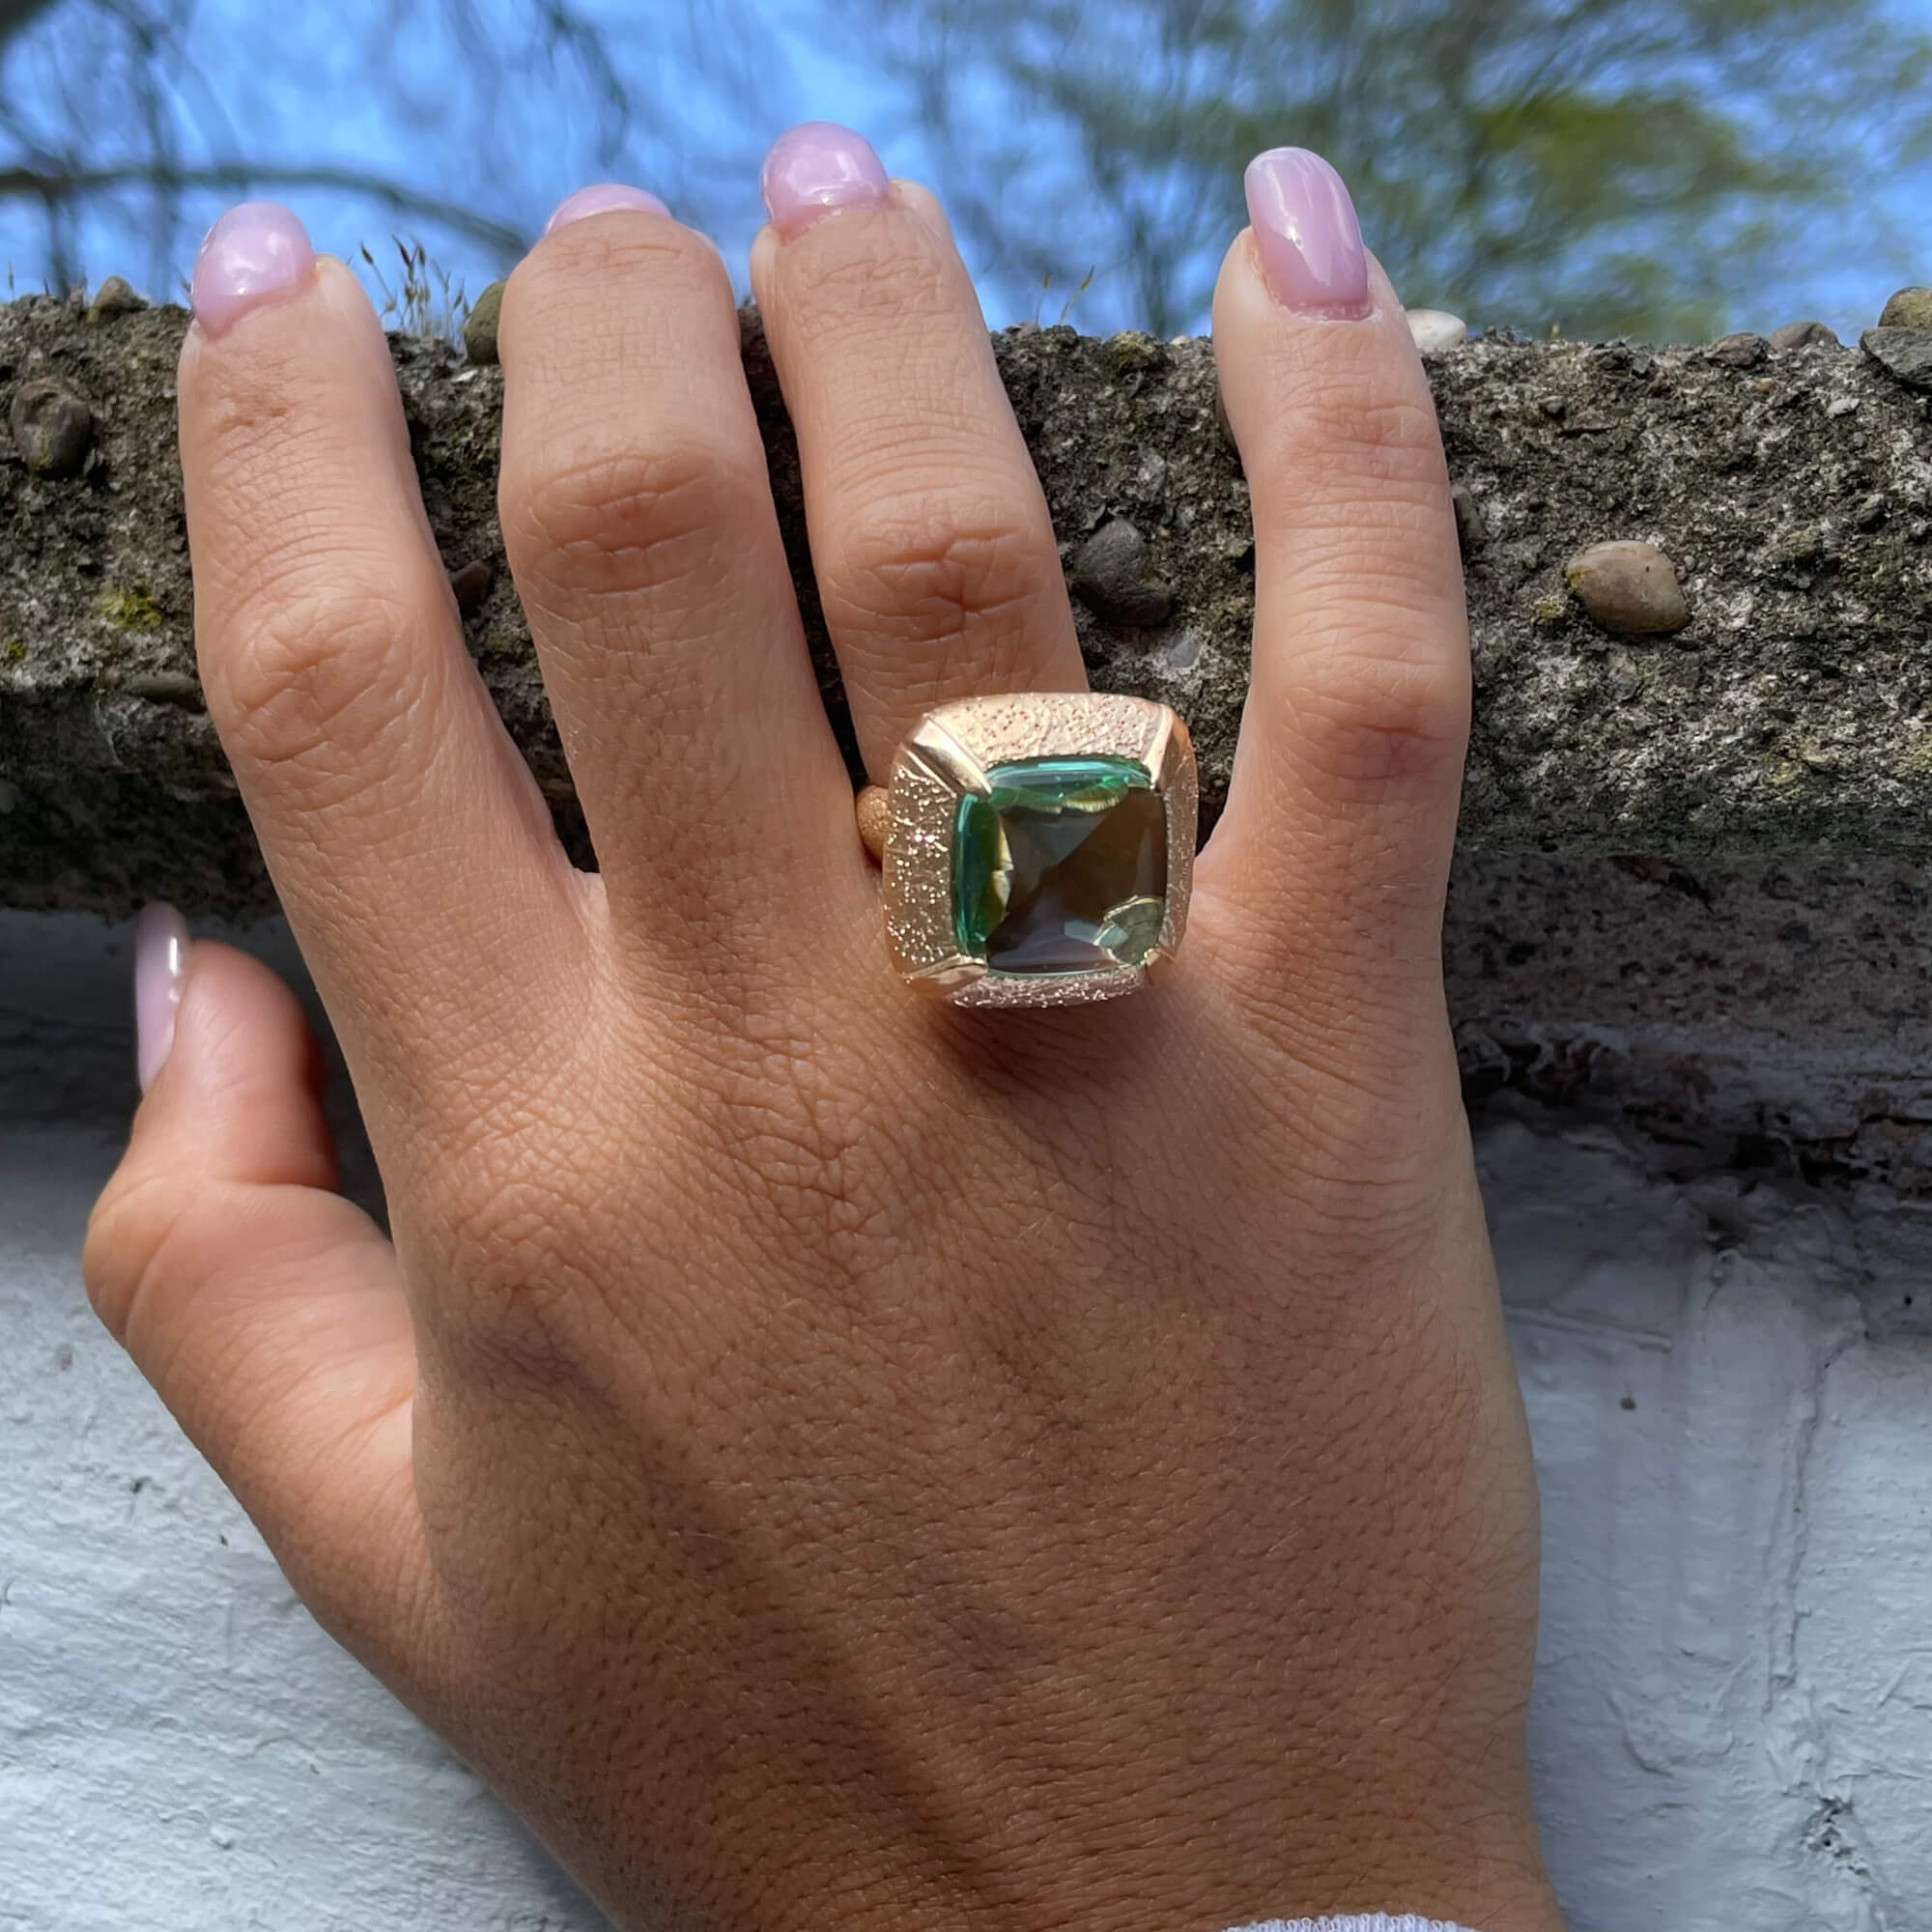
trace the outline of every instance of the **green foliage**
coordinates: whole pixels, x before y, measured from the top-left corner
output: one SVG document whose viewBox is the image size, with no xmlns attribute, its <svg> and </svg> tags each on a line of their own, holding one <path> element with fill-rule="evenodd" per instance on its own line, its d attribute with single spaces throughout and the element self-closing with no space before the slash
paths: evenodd
<svg viewBox="0 0 1932 1932">
<path fill-rule="evenodd" d="M 1897 24 L 1877 0 L 904 0 L 882 14 L 877 55 L 913 97 L 952 214 L 994 291 L 1037 289 L 1081 261 L 1100 264 L 1086 319 L 1140 323 L 1161 333 L 1203 325 L 1221 248 L 1242 223 L 1240 170 L 1257 151 L 1290 143 L 1325 153 L 1349 179 L 1370 238 L 1406 299 L 1541 333 L 1705 336 L 1731 320 L 1767 327 L 1791 318 L 1747 310 L 1747 292 L 1769 292 L 1799 249 L 1860 250 L 1873 264 L 1899 251 L 1870 188 L 1926 161 L 1932 35 Z"/>
</svg>

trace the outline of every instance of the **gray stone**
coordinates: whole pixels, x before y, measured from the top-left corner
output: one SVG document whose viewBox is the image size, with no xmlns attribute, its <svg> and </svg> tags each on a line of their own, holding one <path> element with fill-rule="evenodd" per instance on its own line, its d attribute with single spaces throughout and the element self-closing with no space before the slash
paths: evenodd
<svg viewBox="0 0 1932 1932">
<path fill-rule="evenodd" d="M 496 581 L 496 571 L 489 559 L 477 558 L 449 573 L 450 585 L 460 611 L 466 618 L 473 615 L 482 608 Z"/>
<path fill-rule="evenodd" d="M 1833 348 L 1842 347 L 1840 339 L 1829 326 L 1817 320 L 1803 320 L 1782 326 L 1774 331 L 1768 339 L 1773 350 L 1788 351 L 1815 346 Z"/>
<path fill-rule="evenodd" d="M 1879 327 L 1932 328 L 1932 287 L 1908 287 L 1895 292 L 1887 301 L 1879 319 Z"/>
<path fill-rule="evenodd" d="M 1711 344 L 1706 352 L 1712 359 L 1735 368 L 1750 368 L 1763 361 L 1771 346 L 1764 336 L 1746 331 L 1730 334 Z"/>
<path fill-rule="evenodd" d="M 1441 353 L 1461 346 L 1467 339 L 1467 327 L 1462 319 L 1448 312 L 1431 309 L 1414 309 L 1406 312 L 1415 348 L 1422 354 Z"/>
<path fill-rule="evenodd" d="M 1572 557 L 1565 567 L 1565 579 L 1592 620 L 1604 630 L 1617 635 L 1649 636 L 1671 634 L 1683 630 L 1691 619 L 1673 563 L 1662 550 L 1647 542 L 1621 540 L 1600 543 Z"/>
<path fill-rule="evenodd" d="M 1881 327 L 1865 331 L 1860 340 L 1864 353 L 1903 384 L 1916 389 L 1932 391 L 1932 327 Z"/>
<path fill-rule="evenodd" d="M 99 286 L 87 312 L 89 322 L 99 323 L 142 310 L 150 306 L 147 298 L 139 294 L 122 276 L 110 275 Z"/>
<path fill-rule="evenodd" d="M 1465 484 L 1457 483 L 1452 488 L 1451 496 L 1457 526 L 1460 546 L 1465 557 L 1489 542 L 1490 533 L 1485 516 L 1474 495 Z"/>
<path fill-rule="evenodd" d="M 21 383 L 15 391 L 10 410 L 10 426 L 14 442 L 31 470 L 50 477 L 71 478 L 81 473 L 93 445 L 93 414 L 86 402 L 55 379 L 42 377 Z"/>
<path fill-rule="evenodd" d="M 497 337 L 501 301 L 506 282 L 500 279 L 488 284 L 475 299 L 464 324 L 462 331 L 467 360 L 475 366 L 493 366 L 498 363 Z"/>
<path fill-rule="evenodd" d="M 1166 622 L 1174 602 L 1168 585 L 1150 578 L 1148 544 L 1134 524 L 1122 518 L 1114 518 L 1102 526 L 1076 551 L 1067 579 L 1074 593 L 1106 624 L 1122 628 L 1154 628 Z"/>
</svg>

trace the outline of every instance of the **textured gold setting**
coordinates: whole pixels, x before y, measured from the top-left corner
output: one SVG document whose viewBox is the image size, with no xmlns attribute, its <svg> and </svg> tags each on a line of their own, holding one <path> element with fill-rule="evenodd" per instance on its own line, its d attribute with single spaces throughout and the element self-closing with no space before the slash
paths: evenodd
<svg viewBox="0 0 1932 1932">
<path fill-rule="evenodd" d="M 1192 882 L 1198 803 L 1197 770 L 1185 725 L 1171 708 L 1150 700 L 1111 694 L 1024 694 L 961 700 L 930 712 L 895 754 L 885 803 L 882 873 L 885 926 L 895 965 L 904 978 L 965 1006 L 1055 1007 L 1122 997 L 1146 983 L 1148 966 L 1173 953 L 1183 935 Z M 963 793 L 989 791 L 988 768 L 1021 760 L 1064 756 L 1116 757 L 1144 768 L 1167 810 L 1167 889 L 1159 941 L 1142 965 L 1094 972 L 1026 974 L 990 973 L 984 961 L 960 954 L 952 904 L 952 854 L 957 802 Z"/>
</svg>

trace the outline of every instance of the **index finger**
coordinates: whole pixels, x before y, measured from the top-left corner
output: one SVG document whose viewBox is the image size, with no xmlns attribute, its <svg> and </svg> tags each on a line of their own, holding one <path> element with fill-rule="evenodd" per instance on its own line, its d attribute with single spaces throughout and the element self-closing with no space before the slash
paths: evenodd
<svg viewBox="0 0 1932 1932">
<path fill-rule="evenodd" d="M 209 705 L 285 908 L 368 1100 L 391 1090 L 427 1097 L 448 1089 L 467 1059 L 498 1056 L 548 1005 L 531 994 L 579 920 L 579 900 L 541 796 L 468 656 L 446 574 L 425 518 L 387 342 L 364 293 L 341 263 L 314 257 L 297 217 L 272 204 L 244 204 L 215 223 L 195 266 L 195 314 L 180 362 L 181 444 L 195 595 L 196 645 Z M 363 1079 L 379 1064 L 395 1087 L 371 1090 Z"/>
</svg>

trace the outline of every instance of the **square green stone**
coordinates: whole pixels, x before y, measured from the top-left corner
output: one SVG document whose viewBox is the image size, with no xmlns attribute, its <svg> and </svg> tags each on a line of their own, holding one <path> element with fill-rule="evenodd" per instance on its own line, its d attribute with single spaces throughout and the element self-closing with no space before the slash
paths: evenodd
<svg viewBox="0 0 1932 1932">
<path fill-rule="evenodd" d="M 952 902 L 955 936 L 962 954 L 984 961 L 993 973 L 1014 975 L 1087 973 L 1137 967 L 1157 943 L 1164 918 L 1167 884 L 1166 805 L 1145 769 L 1128 760 L 1106 757 L 1057 757 L 1005 763 L 988 771 L 989 792 L 965 794 L 957 804 L 952 845 Z"/>
</svg>

